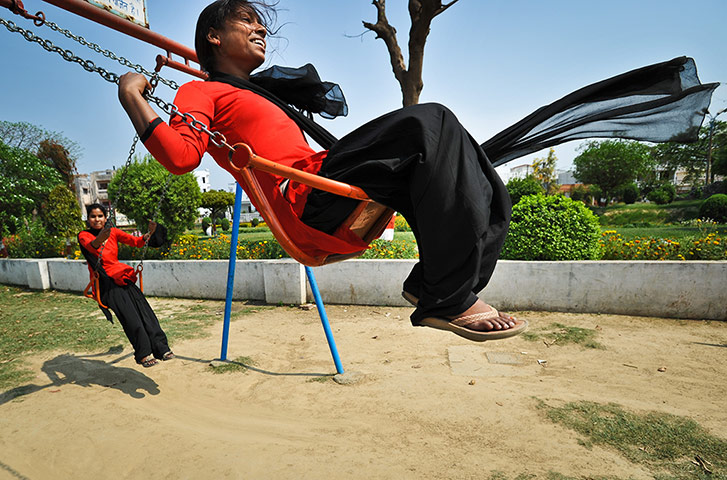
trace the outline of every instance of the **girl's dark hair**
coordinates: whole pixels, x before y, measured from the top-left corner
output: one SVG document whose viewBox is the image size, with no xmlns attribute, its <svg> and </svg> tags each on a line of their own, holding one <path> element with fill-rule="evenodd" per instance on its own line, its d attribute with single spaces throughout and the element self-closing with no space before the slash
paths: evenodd
<svg viewBox="0 0 727 480">
<path fill-rule="evenodd" d="M 99 203 L 96 203 L 89 205 L 86 207 L 87 217 L 88 218 L 93 210 L 98 209 L 102 211 L 104 215 L 104 217 L 108 217 L 108 213 L 106 207 L 103 205 Z"/>
<path fill-rule="evenodd" d="M 200 14 L 196 25 L 195 38 L 195 49 L 201 68 L 208 73 L 214 71 L 214 51 L 212 46 L 206 38 L 210 28 L 221 29 L 229 18 L 242 12 L 248 12 L 255 16 L 258 22 L 270 32 L 276 17 L 275 7 L 262 1 L 248 0 L 216 0 L 205 8 Z"/>
</svg>

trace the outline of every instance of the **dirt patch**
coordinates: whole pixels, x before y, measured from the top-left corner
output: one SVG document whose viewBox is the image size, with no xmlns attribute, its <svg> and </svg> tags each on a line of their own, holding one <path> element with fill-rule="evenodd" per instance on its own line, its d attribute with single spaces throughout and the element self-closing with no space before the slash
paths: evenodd
<svg viewBox="0 0 727 480">
<path fill-rule="evenodd" d="M 134 364 L 130 348 L 86 355 L 57 352 L 30 359 L 38 377 L 29 384 L 0 395 L 0 479 L 103 478 L 247 478 L 460 479 L 545 477 L 551 472 L 570 477 L 653 478 L 655 472 L 627 460 L 613 449 L 588 444 L 578 434 L 547 419 L 538 404 L 559 405 L 574 401 L 613 402 L 632 412 L 661 412 L 691 418 L 714 434 L 725 438 L 727 323 L 620 316 L 519 312 L 530 321 L 531 332 L 552 331 L 553 324 L 595 330 L 599 348 L 520 338 L 476 344 L 446 332 L 410 327 L 407 308 L 330 306 L 328 312 L 344 368 L 364 376 L 352 385 L 340 385 L 328 378 L 335 370 L 316 311 L 285 307 L 265 309 L 232 323 L 227 357 L 251 359 L 248 370 L 214 375 L 208 364 L 220 355 L 221 318 L 210 329 L 210 338 L 172 342 L 178 358 L 146 370 Z M 161 319 L 178 310 L 173 299 L 154 304 Z"/>
</svg>

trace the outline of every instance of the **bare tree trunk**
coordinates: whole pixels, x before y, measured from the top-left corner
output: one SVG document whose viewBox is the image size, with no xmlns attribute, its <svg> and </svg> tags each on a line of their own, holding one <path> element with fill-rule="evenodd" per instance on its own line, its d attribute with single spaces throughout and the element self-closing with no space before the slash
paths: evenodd
<svg viewBox="0 0 727 480">
<path fill-rule="evenodd" d="M 410 106 L 418 103 L 420 94 L 423 88 L 422 76 L 425 44 L 433 18 L 443 12 L 459 0 L 454 0 L 443 4 L 441 0 L 409 0 L 408 8 L 411 21 L 408 46 L 409 62 L 408 69 L 405 63 L 404 58 L 396 37 L 396 29 L 390 25 L 386 16 L 385 0 L 373 0 L 372 4 L 377 8 L 377 22 L 373 24 L 368 22 L 363 22 L 364 27 L 374 32 L 377 38 L 381 38 L 387 46 L 394 75 L 400 85 L 402 93 L 404 106 Z"/>
</svg>

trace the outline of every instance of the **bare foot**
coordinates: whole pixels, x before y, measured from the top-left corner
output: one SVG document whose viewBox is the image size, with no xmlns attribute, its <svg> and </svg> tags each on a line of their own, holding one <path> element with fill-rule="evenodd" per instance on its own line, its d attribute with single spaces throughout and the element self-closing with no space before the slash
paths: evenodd
<svg viewBox="0 0 727 480">
<path fill-rule="evenodd" d="M 466 328 L 477 331 L 489 331 L 506 330 L 516 326 L 516 317 L 501 313 L 489 305 L 478 299 L 472 306 L 460 314 L 455 316 L 447 317 L 454 321 L 461 321 L 466 322 Z M 477 318 L 480 314 L 481 318 Z"/>
</svg>

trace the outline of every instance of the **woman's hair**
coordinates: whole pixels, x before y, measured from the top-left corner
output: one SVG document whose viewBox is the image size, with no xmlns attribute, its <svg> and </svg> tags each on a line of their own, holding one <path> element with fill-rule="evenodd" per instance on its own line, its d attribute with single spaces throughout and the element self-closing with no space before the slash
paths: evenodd
<svg viewBox="0 0 727 480">
<path fill-rule="evenodd" d="M 108 213 L 106 207 L 99 203 L 93 203 L 95 204 L 88 205 L 86 209 L 87 214 L 87 218 L 90 216 L 92 211 L 96 209 L 102 210 L 104 217 L 108 217 Z"/>
<path fill-rule="evenodd" d="M 225 23 L 229 18 L 244 12 L 252 14 L 258 22 L 270 32 L 276 16 L 274 5 L 255 0 L 216 0 L 205 8 L 200 14 L 197 22 L 195 34 L 195 49 L 200 65 L 205 72 L 212 72 L 214 68 L 214 49 L 206 37 L 211 28 L 222 29 Z"/>
</svg>

